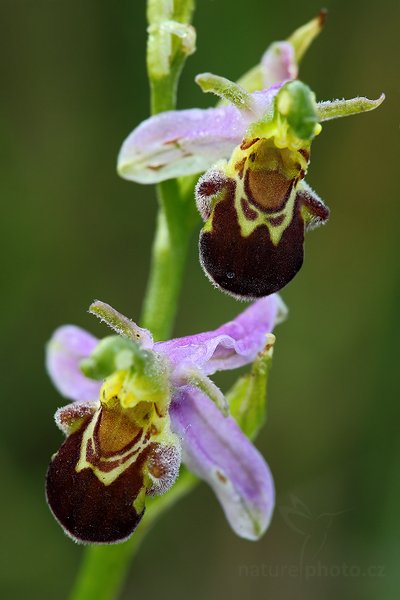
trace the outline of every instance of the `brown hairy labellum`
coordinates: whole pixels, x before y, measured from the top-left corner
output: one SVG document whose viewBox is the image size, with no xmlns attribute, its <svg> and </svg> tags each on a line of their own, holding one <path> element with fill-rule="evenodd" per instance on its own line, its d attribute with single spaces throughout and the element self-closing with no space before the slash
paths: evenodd
<svg viewBox="0 0 400 600">
<path fill-rule="evenodd" d="M 201 231 L 199 245 L 201 264 L 206 274 L 217 287 L 239 299 L 251 299 L 268 295 L 278 291 L 290 282 L 301 268 L 304 254 L 303 247 L 305 230 L 327 221 L 329 210 L 303 180 L 309 161 L 309 149 L 292 150 L 276 148 L 271 140 L 255 139 L 243 143 L 234 153 L 229 163 L 222 164 L 219 171 L 215 169 L 208 172 L 199 180 L 196 191 L 198 207 L 206 223 Z"/>
</svg>

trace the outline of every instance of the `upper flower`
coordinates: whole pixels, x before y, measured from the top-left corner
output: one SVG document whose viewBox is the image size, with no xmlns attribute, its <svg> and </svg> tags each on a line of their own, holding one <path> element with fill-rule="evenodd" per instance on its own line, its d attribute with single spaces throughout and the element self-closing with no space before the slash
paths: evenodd
<svg viewBox="0 0 400 600">
<path fill-rule="evenodd" d="M 304 231 L 327 221 L 329 209 L 304 180 L 310 161 L 311 142 L 322 131 L 321 123 L 330 119 L 372 110 L 382 103 L 384 96 L 374 101 L 361 97 L 330 102 L 316 102 L 314 93 L 304 84 L 296 80 L 299 60 L 321 28 L 324 19 L 320 16 L 295 32 L 287 42 L 275 42 L 266 52 L 259 67 L 251 71 L 237 84 L 208 73 L 200 75 L 195 80 L 205 92 L 213 92 L 224 100 L 224 105 L 210 109 L 194 109 L 166 112 L 144 121 L 125 140 L 118 157 L 118 170 L 121 177 L 141 183 L 156 183 L 166 179 L 208 171 L 200 180 L 196 189 L 197 206 L 205 223 L 200 236 L 200 259 L 205 272 L 216 286 L 236 297 L 246 299 L 262 297 L 280 290 L 293 278 L 302 266 Z"/>
<path fill-rule="evenodd" d="M 121 541 L 132 533 L 144 513 L 146 495 L 162 494 L 173 484 L 178 474 L 181 457 L 191 470 L 209 483 L 214 490 L 232 527 L 239 536 L 256 540 L 268 527 L 274 504 L 274 489 L 271 474 L 263 458 L 231 417 L 226 399 L 208 376 L 218 370 L 232 369 L 254 361 L 262 350 L 269 356 L 275 338 L 270 332 L 285 310 L 279 298 L 273 295 L 255 303 L 235 319 L 214 331 L 154 344 L 150 332 L 140 328 L 107 305 L 96 301 L 90 310 L 121 334 L 99 340 L 76 326 L 64 326 L 57 330 L 48 345 L 47 365 L 50 376 L 61 394 L 74 402 L 56 411 L 56 422 L 68 437 L 53 458 L 48 471 L 46 488 L 48 501 L 55 516 L 68 535 L 77 541 L 91 543 L 109 543 Z"/>
</svg>

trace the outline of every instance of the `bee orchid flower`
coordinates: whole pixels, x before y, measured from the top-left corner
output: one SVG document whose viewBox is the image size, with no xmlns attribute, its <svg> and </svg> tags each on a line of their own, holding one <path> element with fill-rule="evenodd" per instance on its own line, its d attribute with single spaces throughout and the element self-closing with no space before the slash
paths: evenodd
<svg viewBox="0 0 400 600">
<path fill-rule="evenodd" d="M 322 26 L 323 16 L 319 16 L 293 34 L 287 42 L 276 42 L 266 52 L 258 68 L 251 71 L 236 84 L 222 77 L 206 73 L 197 76 L 196 81 L 204 92 L 213 92 L 225 102 L 216 108 L 170 111 L 154 116 L 140 124 L 123 143 L 118 160 L 118 172 L 124 178 L 141 183 L 155 183 L 171 178 L 207 172 L 199 179 L 196 189 L 196 203 L 204 222 L 199 241 L 200 262 L 206 274 L 215 286 L 239 299 L 249 300 L 277 292 L 290 282 L 302 266 L 304 237 L 306 231 L 326 222 L 330 212 L 321 199 L 304 180 L 309 166 L 312 140 L 322 131 L 321 123 L 328 120 L 372 110 L 382 103 L 384 95 L 375 100 L 359 97 L 348 100 L 317 102 L 314 94 L 309 87 L 297 79 L 298 61 Z"/>
<path fill-rule="evenodd" d="M 254 361 L 261 350 L 270 353 L 275 339 L 271 332 L 284 315 L 285 307 L 277 294 L 256 302 L 232 321 L 213 331 L 167 341 L 154 343 L 151 334 L 102 302 L 95 302 L 89 309 L 118 333 L 100 341 L 83 329 L 69 325 L 57 329 L 47 347 L 47 369 L 57 389 L 72 402 L 55 413 L 56 423 L 66 435 L 66 439 L 50 463 L 46 484 L 47 499 L 54 516 L 68 535 L 80 543 L 113 543 L 122 541 L 131 535 L 144 514 L 146 496 L 163 494 L 175 483 L 182 458 L 187 467 L 212 487 L 234 531 L 243 538 L 258 539 L 268 527 L 274 506 L 274 487 L 268 465 L 229 413 L 228 401 L 209 377 L 218 370 L 234 369 Z"/>
</svg>

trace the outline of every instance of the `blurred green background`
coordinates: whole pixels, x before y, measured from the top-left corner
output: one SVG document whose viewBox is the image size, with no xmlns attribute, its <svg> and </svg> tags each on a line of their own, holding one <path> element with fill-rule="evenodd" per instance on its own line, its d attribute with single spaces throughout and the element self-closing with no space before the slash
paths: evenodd
<svg viewBox="0 0 400 600">
<path fill-rule="evenodd" d="M 390 600 L 399 597 L 400 571 L 400 427 L 398 341 L 400 333 L 398 239 L 399 81 L 398 46 L 399 3 L 388 0 L 326 1 L 329 12 L 326 28 L 304 60 L 300 75 L 316 92 L 318 99 L 364 95 L 375 98 L 384 90 L 388 99 L 377 112 L 327 124 L 315 144 L 308 180 L 333 210 L 329 225 L 307 236 L 305 268 L 282 294 L 290 309 L 290 318 L 279 330 L 269 393 L 269 421 L 257 442 L 272 468 L 277 488 L 277 509 L 270 530 L 259 543 L 244 542 L 232 534 L 211 491 L 203 486 L 176 506 L 148 536 L 131 570 L 122 598 L 225 598 L 368 599 Z M 65 599 L 77 570 L 83 550 L 65 537 L 46 507 L 42 485 L 48 461 L 63 439 L 51 416 L 62 402 L 44 372 L 43 348 L 52 331 L 63 322 L 75 323 L 101 335 L 106 331 L 85 312 L 93 298 L 103 299 L 134 318 L 138 316 L 145 287 L 156 208 L 154 189 L 122 181 L 115 173 L 116 156 L 123 138 L 148 114 L 148 94 L 145 71 L 145 2 L 137 0 L 1 0 L 1 120 L 2 306 L 1 310 L 2 422 L 0 441 L 2 538 L 1 587 L 3 599 Z M 198 51 L 188 62 L 180 86 L 179 107 L 212 105 L 213 99 L 202 94 L 193 81 L 195 74 L 207 70 L 235 79 L 257 62 L 269 42 L 284 38 L 321 8 L 320 0 L 272 2 L 265 0 L 198 0 L 195 22 L 198 33 Z M 199 267 L 194 237 L 175 334 L 185 334 L 216 327 L 243 308 L 211 287 Z M 303 505 L 295 525 L 284 518 L 285 508 Z M 224 388 L 234 380 L 230 375 L 216 379 Z"/>
</svg>

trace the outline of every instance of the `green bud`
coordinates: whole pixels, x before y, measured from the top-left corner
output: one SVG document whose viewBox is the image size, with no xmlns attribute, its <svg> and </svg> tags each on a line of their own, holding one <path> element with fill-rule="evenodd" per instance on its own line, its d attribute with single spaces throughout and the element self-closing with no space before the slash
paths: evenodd
<svg viewBox="0 0 400 600">
<path fill-rule="evenodd" d="M 277 95 L 276 100 L 276 110 L 287 122 L 292 131 L 296 137 L 302 140 L 310 140 L 315 136 L 318 125 L 317 105 L 316 104 L 315 95 L 308 86 L 300 81 L 296 80 L 284 85 Z"/>
<path fill-rule="evenodd" d="M 153 114 L 172 109 L 175 103 L 176 90 L 180 74 L 187 57 L 194 53 L 196 48 L 196 32 L 190 23 L 194 7 L 194 0 L 148 0 L 147 18 L 148 22 L 147 66 L 151 89 L 158 99 L 152 99 L 152 110 Z"/>
<path fill-rule="evenodd" d="M 101 340 L 89 357 L 82 360 L 79 367 L 86 376 L 96 380 L 102 380 L 117 371 L 126 370 L 133 368 L 140 373 L 144 369 L 146 360 L 150 353 L 142 349 L 135 343 L 125 338 L 118 336 L 110 336 Z"/>
<path fill-rule="evenodd" d="M 196 46 L 196 34 L 194 29 L 191 25 L 171 20 L 167 20 L 160 23 L 154 23 L 148 27 L 148 69 L 151 76 L 158 79 L 168 76 L 176 59 L 180 54 L 182 59 L 194 53 Z"/>
</svg>

